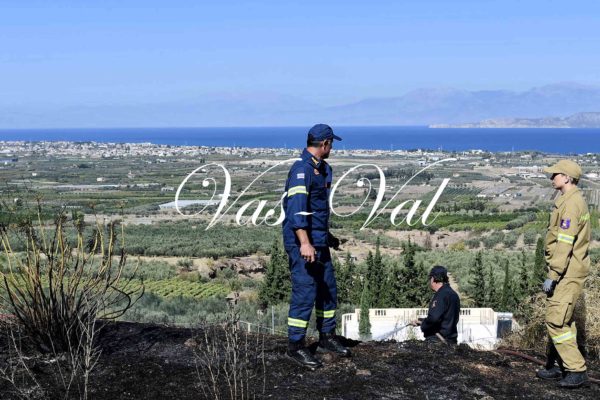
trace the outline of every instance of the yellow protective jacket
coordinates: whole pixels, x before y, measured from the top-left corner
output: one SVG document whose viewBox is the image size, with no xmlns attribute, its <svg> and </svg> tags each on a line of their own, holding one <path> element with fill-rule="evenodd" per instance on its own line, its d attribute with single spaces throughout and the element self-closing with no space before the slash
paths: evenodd
<svg viewBox="0 0 600 400">
<path fill-rule="evenodd" d="M 548 278 L 558 281 L 560 277 L 580 278 L 589 275 L 590 261 L 588 250 L 591 236 L 590 215 L 587 204 L 581 191 L 577 188 L 573 188 L 556 199 L 554 208 L 551 214 L 549 226 L 545 242 L 545 256 L 548 267 Z"/>
</svg>

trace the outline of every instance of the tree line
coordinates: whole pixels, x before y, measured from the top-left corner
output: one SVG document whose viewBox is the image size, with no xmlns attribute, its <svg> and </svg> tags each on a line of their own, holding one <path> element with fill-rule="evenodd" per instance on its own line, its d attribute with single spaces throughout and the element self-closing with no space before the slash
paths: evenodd
<svg viewBox="0 0 600 400">
<path fill-rule="evenodd" d="M 422 262 L 416 263 L 415 258 L 415 252 L 424 250 L 410 241 L 403 243 L 403 253 L 402 257 L 390 259 L 382 257 L 379 238 L 376 243 L 375 252 L 369 251 L 366 262 L 360 265 L 355 263 L 350 253 L 346 253 L 344 261 L 333 258 L 334 268 L 336 272 L 338 304 L 346 304 L 359 305 L 362 311 L 372 308 L 402 308 L 423 307 L 427 305 L 431 294 L 428 285 L 428 272 Z M 259 300 L 263 307 L 289 301 L 291 283 L 287 255 L 278 240 L 274 240 L 271 250 L 271 258 L 267 265 L 264 279 L 259 291 Z M 368 311 L 360 315 L 367 315 L 367 318 L 361 318 L 361 326 L 368 322 Z M 364 327 L 360 329 L 371 330 Z"/>
<path fill-rule="evenodd" d="M 513 311 L 525 299 L 540 291 L 541 286 L 546 277 L 547 270 L 544 254 L 544 238 L 540 237 L 537 241 L 533 268 L 527 261 L 526 251 L 521 251 L 517 274 L 511 273 L 510 269 L 509 260 L 497 261 L 494 267 L 501 268 L 502 277 L 499 281 L 491 263 L 486 271 L 483 261 L 483 251 L 476 252 L 469 271 L 470 278 L 469 282 L 470 286 L 469 294 L 475 307 L 489 307 L 501 311 Z"/>
<path fill-rule="evenodd" d="M 425 266 L 422 260 L 416 261 L 416 254 L 428 250 L 409 241 L 402 243 L 402 255 L 397 257 L 384 257 L 381 252 L 381 242 L 378 237 L 374 253 L 370 250 L 364 263 L 357 264 L 350 253 L 346 253 L 344 259 L 333 258 L 337 283 L 338 305 L 347 304 L 360 307 L 361 314 L 368 317 L 359 319 L 359 332 L 366 336 L 370 330 L 368 310 L 374 308 L 411 308 L 426 307 L 433 294 L 428 285 L 428 271 L 433 265 Z M 540 237 L 537 242 L 533 264 L 529 261 L 525 251 L 521 251 L 516 264 L 495 254 L 496 262 L 483 264 L 484 251 L 478 251 L 465 260 L 468 271 L 468 279 L 460 289 L 466 305 L 476 307 L 489 307 L 499 311 L 515 312 L 520 304 L 540 290 L 540 286 L 546 275 L 546 268 L 544 256 L 544 240 Z M 271 258 L 266 267 L 266 273 L 259 291 L 259 302 L 264 307 L 288 302 L 291 289 L 290 275 L 287 256 L 281 245 L 280 240 L 275 239 L 271 248 Z"/>
</svg>

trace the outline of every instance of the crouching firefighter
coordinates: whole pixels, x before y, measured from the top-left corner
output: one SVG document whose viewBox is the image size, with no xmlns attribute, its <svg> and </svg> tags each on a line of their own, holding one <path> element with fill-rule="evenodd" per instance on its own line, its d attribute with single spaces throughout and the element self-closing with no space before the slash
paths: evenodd
<svg viewBox="0 0 600 400">
<path fill-rule="evenodd" d="M 587 204 L 581 191 L 576 187 L 582 172 L 581 167 L 571 160 L 561 160 L 543 171 L 550 174 L 553 187 L 561 192 L 556 200 L 550 219 L 545 241 L 545 253 L 548 270 L 548 274 L 542 288 L 547 295 L 546 325 L 549 336 L 547 364 L 545 368 L 537 371 L 537 376 L 542 379 L 559 380 L 559 386 L 565 388 L 574 388 L 587 385 L 589 380 L 587 375 L 585 361 L 578 348 L 577 339 L 577 332 L 573 316 L 575 305 L 582 292 L 590 267 L 590 260 L 588 250 L 591 236 L 590 215 Z"/>
<path fill-rule="evenodd" d="M 287 194 L 283 202 L 285 217 L 283 224 L 283 241 L 288 256 L 292 285 L 292 290 L 288 318 L 288 335 L 289 339 L 287 356 L 298 363 L 312 369 L 320 367 L 321 363 L 305 346 L 304 341 L 312 310 L 315 306 L 316 322 L 320 335 L 318 351 L 332 352 L 345 357 L 350 356 L 350 352 L 335 336 L 337 296 L 336 282 L 329 247 L 337 248 L 340 242 L 329 233 L 329 196 L 332 180 L 332 168 L 324 161 L 329 156 L 334 140 L 341 140 L 328 125 L 317 124 L 308 131 L 307 146 L 303 151 L 301 159 L 293 164 L 288 174 L 285 189 Z"/>
<path fill-rule="evenodd" d="M 426 318 L 413 321 L 411 324 L 415 326 L 420 325 L 426 341 L 435 342 L 443 342 L 449 344 L 457 344 L 457 328 L 460 312 L 460 299 L 456 292 L 450 287 L 447 269 L 442 266 L 434 266 L 429 273 L 429 286 L 435 293 L 429 305 L 428 314 Z"/>
</svg>

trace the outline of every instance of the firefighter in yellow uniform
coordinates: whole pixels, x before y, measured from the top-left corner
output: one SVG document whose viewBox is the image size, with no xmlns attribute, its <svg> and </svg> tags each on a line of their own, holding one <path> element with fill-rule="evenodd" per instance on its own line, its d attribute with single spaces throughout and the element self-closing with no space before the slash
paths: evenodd
<svg viewBox="0 0 600 400">
<path fill-rule="evenodd" d="M 537 376 L 544 379 L 560 379 L 559 386 L 567 388 L 579 387 L 588 384 L 585 361 L 577 346 L 577 333 L 573 317 L 574 307 L 582 292 L 585 281 L 589 272 L 590 264 L 588 249 L 591 234 L 589 209 L 582 193 L 577 185 L 582 173 L 580 166 L 571 160 L 562 160 L 543 171 L 551 175 L 552 185 L 562 193 L 556 200 L 551 216 L 545 242 L 545 253 L 548 270 L 548 274 L 543 286 L 547 296 L 546 324 L 549 335 L 549 353 L 546 368 L 539 370 Z M 560 366 L 554 366 L 555 358 Z"/>
</svg>

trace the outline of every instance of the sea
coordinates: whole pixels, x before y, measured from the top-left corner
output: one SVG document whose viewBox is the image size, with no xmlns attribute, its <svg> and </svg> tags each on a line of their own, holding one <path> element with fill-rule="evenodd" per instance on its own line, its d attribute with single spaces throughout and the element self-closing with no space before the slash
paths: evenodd
<svg viewBox="0 0 600 400">
<path fill-rule="evenodd" d="M 335 133 L 344 140 L 334 143 L 334 149 L 345 149 L 412 150 L 416 149 L 453 151 L 482 150 L 495 152 L 526 151 L 535 151 L 557 154 L 575 154 L 600 153 L 600 129 L 553 128 L 432 128 L 417 126 L 355 126 L 349 127 L 333 126 Z M 300 127 L 164 128 L 32 129 L 0 130 L 0 141 L 57 141 L 139 143 L 147 142 L 157 144 L 195 146 L 236 147 L 302 148 L 305 144 L 306 134 L 310 126 Z"/>
</svg>

